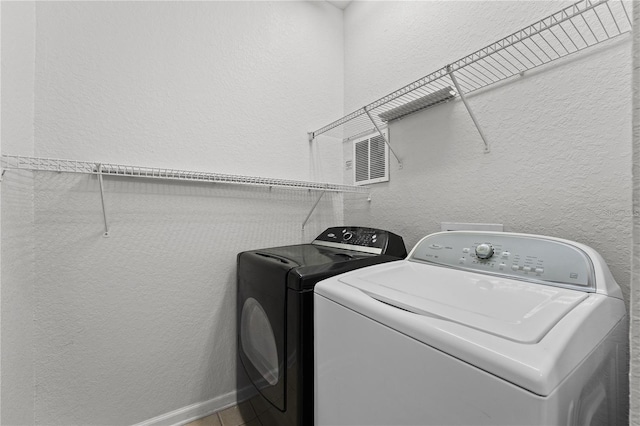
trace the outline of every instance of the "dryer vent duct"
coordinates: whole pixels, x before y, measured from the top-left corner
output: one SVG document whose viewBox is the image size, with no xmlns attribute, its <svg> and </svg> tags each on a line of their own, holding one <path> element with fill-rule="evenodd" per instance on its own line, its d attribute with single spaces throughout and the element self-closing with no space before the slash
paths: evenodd
<svg viewBox="0 0 640 426">
<path fill-rule="evenodd" d="M 414 100 L 395 108 L 383 112 L 379 114 L 380 119 L 385 122 L 393 121 L 413 113 L 450 100 L 455 97 L 456 93 L 450 85 L 444 88 Z"/>
</svg>

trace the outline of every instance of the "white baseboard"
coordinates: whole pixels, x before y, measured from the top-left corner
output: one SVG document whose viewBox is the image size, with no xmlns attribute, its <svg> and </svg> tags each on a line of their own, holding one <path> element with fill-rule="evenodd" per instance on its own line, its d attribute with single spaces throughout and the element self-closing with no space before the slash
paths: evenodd
<svg viewBox="0 0 640 426">
<path fill-rule="evenodd" d="M 209 415 L 235 405 L 243 401 L 248 399 L 256 393 L 255 388 L 251 385 L 246 387 L 217 397 L 203 402 L 192 404 L 136 424 L 133 426 L 179 426 Z"/>
</svg>

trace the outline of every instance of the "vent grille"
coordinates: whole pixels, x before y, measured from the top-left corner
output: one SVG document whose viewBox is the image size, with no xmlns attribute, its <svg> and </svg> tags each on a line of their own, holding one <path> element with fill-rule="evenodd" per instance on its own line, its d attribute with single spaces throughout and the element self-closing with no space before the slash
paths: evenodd
<svg viewBox="0 0 640 426">
<path fill-rule="evenodd" d="M 376 133 L 365 136 L 354 141 L 354 160 L 355 164 L 354 171 L 354 180 L 356 185 L 362 185 L 375 183 L 389 181 L 388 158 L 389 149 L 380 133 Z M 382 132 L 386 138 L 388 134 L 386 130 Z"/>
<path fill-rule="evenodd" d="M 355 182 L 361 182 L 365 181 L 369 179 L 369 139 L 366 140 L 355 142 Z"/>
</svg>

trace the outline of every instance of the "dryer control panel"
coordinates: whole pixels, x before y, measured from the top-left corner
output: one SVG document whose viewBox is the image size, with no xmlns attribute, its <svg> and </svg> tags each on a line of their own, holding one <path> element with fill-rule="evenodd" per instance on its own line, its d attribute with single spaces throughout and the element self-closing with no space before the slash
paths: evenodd
<svg viewBox="0 0 640 426">
<path fill-rule="evenodd" d="M 422 239 L 414 249 L 409 260 L 430 263 L 443 266 L 467 270 L 552 285 L 579 289 L 583 291 L 595 291 L 594 270 L 592 262 L 588 255 L 578 247 L 559 241 L 538 236 L 517 234 L 457 231 L 432 234 Z"/>
<path fill-rule="evenodd" d="M 379 229 L 364 227 L 343 226 L 329 228 L 319 235 L 312 243 L 312 244 L 376 254 L 383 254 L 403 258 L 407 255 L 406 248 L 401 237 L 391 232 Z"/>
</svg>

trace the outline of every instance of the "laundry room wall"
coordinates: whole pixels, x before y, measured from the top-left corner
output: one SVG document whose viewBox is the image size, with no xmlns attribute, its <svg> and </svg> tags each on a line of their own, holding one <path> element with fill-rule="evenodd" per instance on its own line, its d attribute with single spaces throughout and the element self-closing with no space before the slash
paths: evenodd
<svg viewBox="0 0 640 426">
<path fill-rule="evenodd" d="M 342 222 L 343 208 L 340 195 L 325 194 L 303 231 L 301 225 L 318 197 L 318 193 L 265 187 L 217 185 L 128 178 L 104 178 L 105 206 L 110 235 L 105 238 L 98 179 L 91 175 L 7 170 L 2 185 L 2 424 L 132 424 L 144 421 L 174 423 L 224 407 L 249 394 L 248 383 L 236 370 L 235 307 L 235 262 L 238 251 L 309 241 L 327 227 Z M 329 117 L 343 114 L 343 58 L 342 11 L 324 2 L 37 2 L 21 8 L 2 2 L 2 75 L 19 81 L 20 88 L 2 95 L 3 153 L 291 179 L 341 182 L 341 145 L 310 146 L 305 133 Z M 21 134 L 5 132 L 5 123 L 22 112 L 12 101 L 24 101 L 33 112 L 22 119 Z M 20 393 L 8 387 L 20 382 Z"/>
<path fill-rule="evenodd" d="M 462 102 L 458 99 L 409 116 L 390 125 L 390 143 L 403 162 L 403 168 L 390 156 L 390 182 L 372 185 L 372 202 L 348 201 L 345 205 L 345 221 L 364 225 L 372 224 L 393 230 L 403 236 L 410 247 L 427 234 L 440 230 L 440 222 L 502 223 L 507 231 L 549 235 L 578 241 L 594 247 L 603 255 L 628 300 L 630 276 L 629 260 L 631 244 L 631 35 L 627 35 L 471 94 L 468 101 L 489 142 L 491 151 L 485 155 L 483 143 Z M 345 10 L 345 111 L 350 112 L 567 6 L 571 2 L 519 1 L 471 2 L 354 2 Z M 343 143 L 345 160 L 352 158 L 351 143 Z M 346 182 L 352 181 L 349 173 L 345 173 Z"/>
<path fill-rule="evenodd" d="M 33 366 L 34 328 L 33 324 L 35 268 L 34 259 L 34 181 L 31 172 L 4 173 L 0 187 L 1 211 L 0 294 L 0 424 L 21 425 L 33 424 L 34 391 Z M 34 145 L 34 68 L 35 46 L 35 3 L 3 2 L 1 6 L 1 50 L 2 54 L 1 77 L 1 128 L 2 152 L 10 152 L 20 155 L 33 155 Z"/>
<path fill-rule="evenodd" d="M 633 37 L 633 145 L 633 227 L 634 231 L 633 238 L 632 278 L 631 282 L 630 313 L 630 425 L 640 425 L 640 362 L 637 361 L 640 357 L 640 215 L 635 212 L 640 211 L 640 31 L 635 31 Z M 635 28 L 640 27 L 640 4 L 636 2 L 633 9 L 633 20 Z"/>
</svg>

